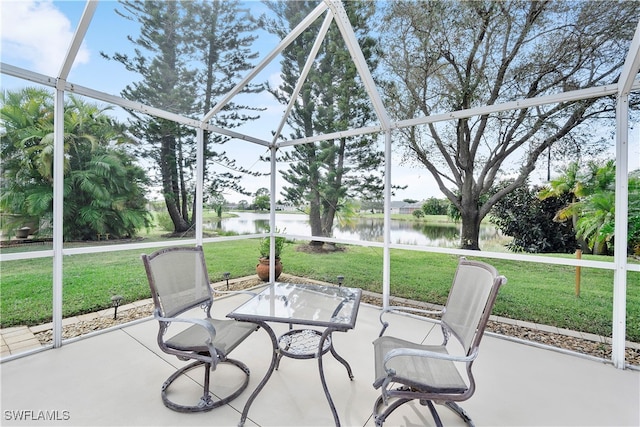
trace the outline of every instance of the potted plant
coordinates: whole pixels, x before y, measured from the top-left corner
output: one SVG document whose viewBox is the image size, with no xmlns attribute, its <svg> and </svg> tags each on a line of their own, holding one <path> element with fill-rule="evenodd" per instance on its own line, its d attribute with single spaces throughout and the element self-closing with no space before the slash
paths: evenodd
<svg viewBox="0 0 640 427">
<path fill-rule="evenodd" d="M 269 272 L 270 256 L 271 258 L 270 247 L 270 237 L 268 236 L 260 239 L 259 247 L 260 255 L 259 262 L 256 267 L 256 271 L 260 279 L 264 281 L 270 281 Z M 275 259 L 275 279 L 276 281 L 282 272 L 282 264 L 280 260 L 280 256 L 285 243 L 285 237 L 275 237 L 275 251 L 274 255 Z"/>
<path fill-rule="evenodd" d="M 15 231 L 15 236 L 20 239 L 27 239 L 31 231 L 31 228 L 26 226 L 20 228 Z"/>
</svg>

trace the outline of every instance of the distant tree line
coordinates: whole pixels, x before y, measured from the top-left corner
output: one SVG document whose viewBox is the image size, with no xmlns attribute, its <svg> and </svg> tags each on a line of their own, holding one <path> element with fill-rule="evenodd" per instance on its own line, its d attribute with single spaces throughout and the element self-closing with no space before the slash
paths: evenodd
<svg viewBox="0 0 640 427">
<path fill-rule="evenodd" d="M 480 1 L 468 2 L 430 1 L 374 2 L 358 0 L 343 3 L 368 68 L 372 71 L 392 118 L 401 120 L 616 83 L 640 15 L 635 2 L 552 1 Z M 499 222 L 511 203 L 529 200 L 528 176 L 542 160 L 566 162 L 568 157 L 583 159 L 603 151 L 603 138 L 593 138 L 595 124 L 611 118 L 616 100 L 607 96 L 459 119 L 394 131 L 395 144 L 403 159 L 427 169 L 448 201 L 447 214 L 461 222 L 461 248 L 479 249 L 479 225 L 489 214 Z M 115 13 L 140 24 L 140 34 L 127 37 L 135 49 L 133 55 L 101 52 L 103 57 L 117 62 L 140 77 L 121 92 L 124 98 L 196 119 L 207 113 L 253 67 L 258 28 L 283 37 L 317 5 L 317 1 L 267 2 L 269 14 L 256 19 L 240 1 L 121 1 Z M 127 126 L 108 119 L 102 110 L 91 112 L 81 122 L 80 101 L 70 96 L 69 114 L 65 112 L 65 197 L 79 196 L 76 204 L 65 199 L 65 236 L 88 238 L 103 231 L 124 237 L 150 224 L 142 190 L 148 185 L 159 187 L 175 232 L 190 230 L 195 222 L 195 129 L 132 111 Z M 354 198 L 375 207 L 381 198 L 384 159 L 378 135 L 360 135 L 304 144 L 277 153 L 286 169 L 280 171 L 286 183 L 282 196 L 285 202 L 306 207 L 314 236 L 330 236 L 335 222 L 350 216 Z M 291 133 L 282 139 L 301 138 L 373 125 L 379 121 L 338 27 L 331 25 L 296 100 L 288 123 Z M 8 108 L 17 101 L 5 96 L 2 119 L 8 136 L 2 138 L 2 212 L 38 215 L 50 209 L 52 139 L 50 118 L 23 99 L 24 118 Z M 566 205 L 562 215 L 554 215 L 555 221 L 570 221 L 580 245 L 599 253 L 611 252 L 613 234 L 611 182 L 598 175 L 594 192 L 581 194 L 583 187 L 561 194 L 559 186 L 526 206 L 551 214 L 556 203 Z M 243 176 L 254 173 L 239 166 L 222 150 L 227 137 L 205 132 L 205 203 L 221 207 L 224 191 L 230 189 L 255 198 L 253 206 L 264 210 L 269 195 L 250 194 L 241 185 Z M 281 84 L 276 88 L 260 82 L 244 88 L 251 95 L 266 90 L 284 104 L 289 103 L 320 28 L 320 19 L 282 52 Z M 223 128 L 234 128 L 259 117 L 259 105 L 231 103 L 209 121 Z M 555 238 L 536 243 L 535 228 L 513 242 L 513 249 L 534 251 L 567 250 Z M 429 198 L 421 212 L 441 215 L 445 204 Z M 145 174 L 135 166 L 134 158 L 153 164 Z M 633 216 L 629 223 L 630 245 L 639 228 Z M 517 235 L 518 226 L 505 222 L 500 225 Z M 635 215 L 637 200 L 630 198 L 630 214 Z M 541 227 L 539 233 L 566 233 Z M 24 128 L 39 135 L 24 137 Z M 630 178 L 630 193 L 637 182 Z"/>
</svg>

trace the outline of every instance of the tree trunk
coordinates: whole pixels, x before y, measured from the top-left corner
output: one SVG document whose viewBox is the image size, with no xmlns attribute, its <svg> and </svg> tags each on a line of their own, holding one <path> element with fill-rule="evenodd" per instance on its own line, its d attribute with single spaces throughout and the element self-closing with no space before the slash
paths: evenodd
<svg viewBox="0 0 640 427">
<path fill-rule="evenodd" d="M 461 231 L 461 248 L 471 250 L 480 250 L 479 243 L 479 235 L 481 218 L 480 220 L 479 215 L 478 208 L 468 208 L 461 211 L 462 230 Z"/>
<path fill-rule="evenodd" d="M 314 194 L 314 199 L 310 203 L 309 220 L 312 236 L 323 236 L 322 231 L 322 223 L 320 211 L 321 211 L 320 207 L 319 198 L 316 192 L 312 192 L 316 194 Z M 321 241 L 312 240 L 309 245 L 322 247 L 323 242 Z"/>
<path fill-rule="evenodd" d="M 184 166 L 184 161 L 182 149 L 182 144 L 179 140 L 177 143 L 176 151 L 178 155 L 177 169 L 178 175 L 178 182 L 180 190 L 181 207 L 182 217 L 186 223 L 189 223 L 188 195 L 185 183 L 184 171 L 183 164 Z"/>
<path fill-rule="evenodd" d="M 311 183 L 311 187 L 309 205 L 309 224 L 311 227 L 311 235 L 316 236 L 325 237 L 322 231 L 322 210 L 321 195 L 319 189 L 319 182 L 318 171 L 313 171 L 313 175 L 309 177 L 309 182 Z M 310 148 L 309 155 L 310 160 L 315 162 L 315 148 Z M 312 246 L 322 246 L 324 242 L 317 240 L 312 240 L 309 244 Z M 314 135 L 310 125 L 307 123 L 308 127 L 306 131 L 306 136 Z"/>
<path fill-rule="evenodd" d="M 163 194 L 168 212 L 174 225 L 174 232 L 177 233 L 186 231 L 190 228 L 188 222 L 184 220 L 179 207 L 179 194 L 175 190 L 176 179 L 175 178 L 175 151 L 171 149 L 175 147 L 174 140 L 170 137 L 164 137 L 161 143 L 161 153 L 159 162 L 161 167 L 161 171 L 163 186 Z"/>
<path fill-rule="evenodd" d="M 172 201 L 168 198 L 165 198 L 165 203 L 169 214 L 173 222 L 174 226 L 174 233 L 178 233 L 187 231 L 190 227 L 188 223 L 183 219 L 181 214 L 177 208 L 176 203 Z"/>
<path fill-rule="evenodd" d="M 333 226 L 334 221 L 336 213 L 335 204 L 327 203 L 325 207 L 324 213 L 322 221 L 323 225 L 322 228 L 322 232 L 324 237 L 331 237 Z"/>
</svg>

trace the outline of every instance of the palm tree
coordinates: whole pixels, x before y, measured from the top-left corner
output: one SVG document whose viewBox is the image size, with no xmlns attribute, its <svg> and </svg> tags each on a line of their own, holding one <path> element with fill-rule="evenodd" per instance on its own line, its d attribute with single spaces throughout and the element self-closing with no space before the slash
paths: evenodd
<svg viewBox="0 0 640 427">
<path fill-rule="evenodd" d="M 566 168 L 564 172 L 557 178 L 550 181 L 549 185 L 542 188 L 538 194 L 539 200 L 544 200 L 551 197 L 559 197 L 567 194 L 571 194 L 571 202 L 556 213 L 553 221 L 563 222 L 571 218 L 573 229 L 576 230 L 579 217 L 579 207 L 578 203 L 579 199 L 585 195 L 585 187 L 580 174 L 580 168 L 578 162 L 572 162 Z M 584 250 L 588 247 L 587 243 L 581 240 L 576 236 L 579 244 Z"/>
<path fill-rule="evenodd" d="M 580 218 L 577 223 L 576 231 L 577 235 L 585 239 L 590 249 L 596 254 L 607 254 L 611 248 L 612 240 L 614 236 L 615 222 L 615 191 L 599 191 L 589 196 L 582 202 L 580 202 L 581 214 Z"/>
<path fill-rule="evenodd" d="M 43 124 L 52 119 L 51 110 L 42 106 L 53 104 L 52 95 L 44 90 L 33 88 L 26 88 L 16 92 L 3 92 L 0 96 L 1 105 L 0 112 L 0 122 L 4 131 L 0 142 L 0 155 L 2 159 L 0 172 L 2 192 L 0 194 L 0 209 L 4 215 L 4 229 L 13 229 L 35 220 L 40 216 L 42 203 L 50 207 L 52 199 L 51 181 L 42 175 L 42 170 L 39 158 L 42 154 L 42 150 L 38 148 L 43 134 Z"/>
<path fill-rule="evenodd" d="M 613 236 L 615 199 L 615 163 L 612 159 L 603 163 L 592 161 L 588 162 L 583 173 L 577 162 L 569 164 L 562 175 L 556 179 L 551 181 L 549 186 L 540 191 L 539 198 L 543 199 L 568 193 L 572 195 L 572 202 L 557 212 L 554 221 L 565 221 L 571 217 L 576 232 L 576 236 L 584 250 L 588 249 L 596 253 L 607 253 Z"/>
<path fill-rule="evenodd" d="M 550 181 L 549 186 L 546 186 L 539 192 L 538 197 L 542 200 L 552 197 L 556 197 L 571 193 L 572 199 L 571 203 L 559 211 L 554 219 L 558 221 L 564 221 L 571 218 L 575 229 L 578 218 L 578 212 L 575 208 L 575 205 L 581 197 L 585 196 L 585 187 L 580 175 L 580 170 L 578 162 L 572 162 L 566 168 L 563 174 L 557 178 Z"/>
<path fill-rule="evenodd" d="M 125 127 L 105 114 L 106 108 L 101 109 L 71 95 L 65 104 L 64 123 L 64 173 L 64 233 L 65 239 L 93 239 L 99 234 L 109 233 L 116 237 L 132 236 L 141 228 L 150 225 L 151 217 L 146 210 L 143 188 L 147 180 L 144 171 L 134 164 L 132 157 L 125 152 L 122 144 L 130 141 L 125 132 Z M 14 214 L 23 221 L 28 217 L 32 220 L 52 216 L 53 148 L 53 108 L 52 95 L 42 89 L 27 88 L 17 92 L 9 92 L 3 95 L 0 110 L 0 119 L 6 132 L 2 139 L 1 150 L 3 161 L 1 173 L 3 180 L 0 207 L 3 212 Z"/>
<path fill-rule="evenodd" d="M 584 188 L 585 198 L 576 204 L 581 216 L 576 225 L 576 234 L 585 240 L 594 254 L 605 254 L 609 252 L 611 241 L 614 235 L 615 215 L 615 163 L 612 159 L 603 164 L 592 161 L 587 164 L 587 172 L 585 176 Z"/>
</svg>

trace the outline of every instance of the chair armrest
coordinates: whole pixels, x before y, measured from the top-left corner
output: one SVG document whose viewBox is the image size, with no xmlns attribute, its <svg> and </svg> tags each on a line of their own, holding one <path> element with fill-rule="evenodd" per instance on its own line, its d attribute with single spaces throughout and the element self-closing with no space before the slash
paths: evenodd
<svg viewBox="0 0 640 427">
<path fill-rule="evenodd" d="M 379 320 L 382 325 L 382 329 L 379 335 L 381 337 L 389 325 L 389 323 L 384 321 L 383 317 L 385 314 L 390 312 L 397 313 L 405 312 L 413 317 L 425 317 L 423 316 L 418 316 L 418 314 L 425 314 L 429 315 L 442 316 L 445 310 L 429 310 L 416 308 L 412 307 L 398 306 L 391 306 L 382 310 L 379 317 Z"/>
<path fill-rule="evenodd" d="M 219 360 L 219 356 L 213 344 L 216 334 L 216 329 L 211 323 L 205 320 L 192 318 L 170 317 L 164 317 L 155 312 L 154 311 L 154 316 L 158 321 L 170 323 L 174 322 L 187 323 L 202 327 L 207 330 L 209 337 L 205 342 L 209 350 L 211 357 L 211 364 L 212 368 L 214 370 Z"/>
<path fill-rule="evenodd" d="M 403 348 L 397 348 L 389 351 L 384 358 L 384 368 L 389 374 L 390 370 L 386 365 L 388 361 L 394 358 L 403 356 L 420 357 L 445 360 L 453 362 L 460 362 L 467 363 L 473 361 L 477 357 L 478 353 L 477 349 L 467 356 L 459 356 L 451 355 L 447 353 L 443 353 L 426 350 Z"/>
</svg>

